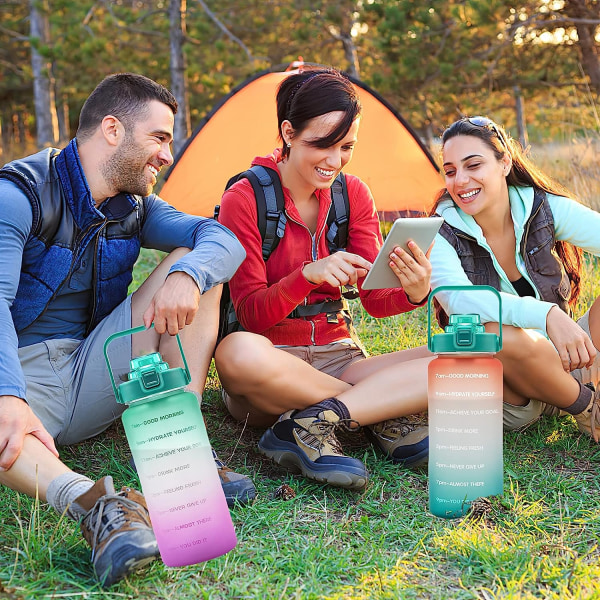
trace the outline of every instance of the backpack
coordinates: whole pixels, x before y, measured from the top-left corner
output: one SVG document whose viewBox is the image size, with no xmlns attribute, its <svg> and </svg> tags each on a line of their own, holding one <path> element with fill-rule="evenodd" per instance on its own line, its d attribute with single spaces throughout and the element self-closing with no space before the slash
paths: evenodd
<svg viewBox="0 0 600 600">
<path fill-rule="evenodd" d="M 257 222 L 262 240 L 262 259 L 266 262 L 279 243 L 284 234 L 287 221 L 284 210 L 284 196 L 280 179 L 277 172 L 271 168 L 255 165 L 249 169 L 230 178 L 226 185 L 225 190 L 241 179 L 247 178 L 252 186 L 257 204 Z M 345 249 L 347 243 L 349 216 L 349 202 L 345 176 L 341 172 L 335 179 L 330 189 L 332 201 L 327 220 L 328 227 L 327 240 L 330 253 Z M 224 283 L 221 299 L 218 341 L 233 331 L 243 330 L 237 319 L 229 291 L 229 285 Z M 329 300 L 318 304 L 298 306 L 287 318 L 295 318 L 311 316 L 326 312 L 329 318 L 337 320 L 337 313 L 347 309 L 347 304 L 342 300 L 333 301 Z M 346 286 L 342 297 L 349 299 L 358 297 L 358 290 L 351 286 Z M 218 220 L 220 205 L 216 205 L 213 217 Z"/>
</svg>

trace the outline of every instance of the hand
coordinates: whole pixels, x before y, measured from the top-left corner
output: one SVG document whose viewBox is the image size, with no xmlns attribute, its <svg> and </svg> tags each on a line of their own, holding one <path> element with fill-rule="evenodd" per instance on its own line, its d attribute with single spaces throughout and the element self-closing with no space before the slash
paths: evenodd
<svg viewBox="0 0 600 600">
<path fill-rule="evenodd" d="M 546 325 L 547 334 L 557 350 L 564 370 L 568 373 L 575 369 L 591 366 L 596 356 L 597 351 L 589 337 L 582 328 L 557 306 L 553 306 L 547 314 Z"/>
<path fill-rule="evenodd" d="M 154 321 L 154 327 L 157 333 L 161 335 L 167 332 L 171 335 L 175 335 L 188 324 L 193 321 L 199 306 L 200 292 L 196 283 L 189 275 L 183 272 L 177 271 L 169 275 L 161 287 L 157 290 L 143 316 L 144 325 L 148 328 Z"/>
<path fill-rule="evenodd" d="M 0 470 L 9 470 L 21 453 L 25 436 L 29 434 L 38 438 L 57 458 L 59 455 L 53 439 L 35 415 L 27 403 L 20 398 L 13 396 L 0 396 Z"/>
<path fill-rule="evenodd" d="M 399 246 L 395 247 L 390 255 L 390 261 L 389 265 L 397 277 L 409 300 L 413 304 L 419 304 L 428 296 L 430 289 L 430 280 L 432 268 L 429 260 L 429 256 L 433 243 L 425 254 L 414 241 L 410 240 L 408 245 L 411 252 L 409 253 Z"/>
<path fill-rule="evenodd" d="M 325 258 L 309 263 L 303 267 L 302 272 L 305 278 L 311 283 L 316 285 L 327 283 L 334 287 L 339 287 L 345 285 L 354 285 L 360 277 L 364 277 L 373 265 L 359 255 L 343 251 L 339 251 Z"/>
</svg>

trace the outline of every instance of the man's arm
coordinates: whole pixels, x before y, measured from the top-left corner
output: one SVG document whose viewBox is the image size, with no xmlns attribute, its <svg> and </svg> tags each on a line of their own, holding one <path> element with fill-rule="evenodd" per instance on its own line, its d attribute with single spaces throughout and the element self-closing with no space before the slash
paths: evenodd
<svg viewBox="0 0 600 600">
<path fill-rule="evenodd" d="M 26 196 L 11 183 L 0 179 L 0 346 L 1 350 L 0 355 L 0 470 L 8 470 L 20 454 L 25 436 L 31 434 L 37 437 L 53 454 L 58 455 L 54 442 L 25 401 L 26 393 L 26 386 L 18 355 L 18 340 L 10 310 L 18 289 L 23 252 L 32 224 L 32 213 L 30 203 Z"/>
<path fill-rule="evenodd" d="M 213 219 L 205 218 L 181 213 L 156 196 L 153 195 L 145 199 L 146 205 L 145 221 L 142 230 L 142 246 L 170 252 L 177 247 L 186 247 L 192 250 L 171 267 L 170 272 L 181 271 L 187 273 L 196 283 L 201 293 L 230 279 L 245 258 L 245 251 L 233 233 Z"/>
</svg>

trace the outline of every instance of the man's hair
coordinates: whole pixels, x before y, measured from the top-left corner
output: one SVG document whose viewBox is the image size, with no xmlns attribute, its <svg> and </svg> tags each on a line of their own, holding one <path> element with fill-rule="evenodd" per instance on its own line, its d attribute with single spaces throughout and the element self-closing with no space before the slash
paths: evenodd
<svg viewBox="0 0 600 600">
<path fill-rule="evenodd" d="M 81 142 L 90 137 L 97 129 L 105 116 L 112 115 L 119 119 L 127 129 L 132 127 L 135 122 L 144 118 L 148 113 L 148 104 L 152 101 L 158 101 L 166 105 L 176 114 L 178 106 L 176 99 L 167 88 L 142 75 L 131 73 L 118 73 L 107 76 L 94 90 L 83 105 L 79 119 L 79 124 L 76 136 Z"/>
</svg>

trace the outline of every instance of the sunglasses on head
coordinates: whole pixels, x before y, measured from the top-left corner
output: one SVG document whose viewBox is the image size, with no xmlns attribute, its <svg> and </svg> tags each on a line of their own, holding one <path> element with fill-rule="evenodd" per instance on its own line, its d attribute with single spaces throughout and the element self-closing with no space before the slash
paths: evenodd
<svg viewBox="0 0 600 600">
<path fill-rule="evenodd" d="M 486 117 L 482 116 L 475 116 L 473 117 L 466 117 L 462 119 L 477 127 L 485 128 L 489 129 L 494 133 L 495 133 L 500 142 L 505 149 L 508 149 L 506 142 L 499 129 L 497 125 L 490 119 Z"/>
</svg>

